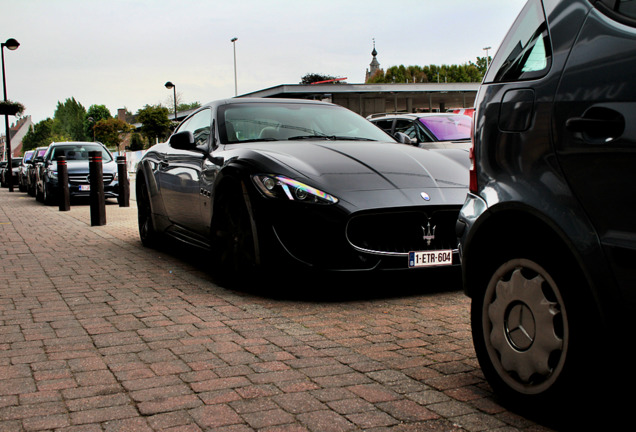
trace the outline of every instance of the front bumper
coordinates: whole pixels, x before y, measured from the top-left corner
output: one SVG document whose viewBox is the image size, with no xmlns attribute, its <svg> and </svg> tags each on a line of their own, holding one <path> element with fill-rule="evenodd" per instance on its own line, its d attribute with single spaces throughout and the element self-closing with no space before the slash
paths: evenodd
<svg viewBox="0 0 636 432">
<path fill-rule="evenodd" d="M 69 190 L 69 196 L 73 198 L 90 197 L 90 185 L 88 181 L 80 182 L 69 180 L 68 186 Z M 104 183 L 104 194 L 105 198 L 117 198 L 119 195 L 119 182 L 116 180 L 112 180 Z M 45 182 L 48 188 L 49 193 L 54 196 L 58 196 L 60 192 L 60 186 L 57 178 L 47 178 Z"/>
<path fill-rule="evenodd" d="M 271 245 L 284 254 L 285 258 L 304 267 L 322 270 L 337 271 L 417 270 L 446 267 L 459 267 L 460 261 L 454 229 L 460 207 L 409 207 L 393 209 L 379 209 L 349 214 L 338 206 L 306 206 L 291 205 L 266 212 L 271 216 L 266 224 L 260 224 Z M 441 266 L 409 267 L 409 252 L 449 250 L 452 255 L 452 263 Z M 429 220 L 435 221 L 435 238 L 428 241 L 424 238 L 427 228 L 430 235 L 434 228 L 427 224 Z"/>
</svg>

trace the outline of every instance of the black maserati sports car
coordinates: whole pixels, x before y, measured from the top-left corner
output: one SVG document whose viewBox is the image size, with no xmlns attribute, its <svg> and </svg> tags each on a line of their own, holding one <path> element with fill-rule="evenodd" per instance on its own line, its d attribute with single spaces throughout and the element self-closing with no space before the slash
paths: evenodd
<svg viewBox="0 0 636 432">
<path fill-rule="evenodd" d="M 221 273 L 240 275 L 257 268 L 287 268 L 292 265 L 313 269 L 359 271 L 459 266 L 455 225 L 459 211 L 466 197 L 469 177 L 469 159 L 467 151 L 442 149 L 428 150 L 397 142 L 383 131 L 359 115 L 337 105 L 309 100 L 236 98 L 206 104 L 183 121 L 167 142 L 152 146 L 140 161 L 136 174 L 136 188 L 140 237 L 143 245 L 152 246 L 168 236 L 212 251 L 213 264 Z"/>
</svg>

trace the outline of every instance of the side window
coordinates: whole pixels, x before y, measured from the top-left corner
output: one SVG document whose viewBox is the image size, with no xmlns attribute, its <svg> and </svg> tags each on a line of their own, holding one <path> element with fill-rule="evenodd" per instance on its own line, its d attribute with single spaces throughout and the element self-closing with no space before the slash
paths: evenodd
<svg viewBox="0 0 636 432">
<path fill-rule="evenodd" d="M 210 135 L 211 117 L 211 112 L 208 108 L 198 112 L 188 119 L 179 127 L 178 132 L 189 131 L 193 134 L 195 142 L 197 146 L 206 144 Z"/>
<path fill-rule="evenodd" d="M 372 122 L 374 123 L 374 124 L 388 133 L 391 133 L 392 123 L 393 125 L 393 119 L 388 119 L 390 120 L 380 120 Z"/>
<path fill-rule="evenodd" d="M 486 75 L 485 82 L 494 82 L 515 81 L 538 78 L 547 74 L 551 64 L 551 47 L 542 6 L 539 0 L 530 0 L 523 9 L 502 43 Z"/>
<path fill-rule="evenodd" d="M 407 135 L 412 139 L 418 139 L 418 141 L 421 141 L 416 126 L 413 121 L 409 120 L 403 120 L 397 119 L 395 127 L 395 132 L 401 132 Z"/>
</svg>

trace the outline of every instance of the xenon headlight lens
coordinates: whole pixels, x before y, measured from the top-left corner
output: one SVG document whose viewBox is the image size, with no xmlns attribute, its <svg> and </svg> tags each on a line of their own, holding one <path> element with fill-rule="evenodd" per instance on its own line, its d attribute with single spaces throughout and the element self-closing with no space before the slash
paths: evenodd
<svg viewBox="0 0 636 432">
<path fill-rule="evenodd" d="M 338 202 L 337 198 L 325 192 L 284 176 L 278 175 L 269 175 L 259 174 L 252 177 L 254 182 L 261 192 L 269 197 L 283 199 L 291 201 L 295 201 L 320 204 L 334 204 Z"/>
</svg>

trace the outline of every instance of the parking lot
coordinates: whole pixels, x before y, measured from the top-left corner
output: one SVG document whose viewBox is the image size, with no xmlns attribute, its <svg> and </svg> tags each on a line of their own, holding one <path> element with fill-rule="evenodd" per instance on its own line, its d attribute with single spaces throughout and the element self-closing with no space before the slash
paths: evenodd
<svg viewBox="0 0 636 432">
<path fill-rule="evenodd" d="M 121 209 L 113 199 L 106 207 L 107 225 L 90 227 L 90 205 L 73 203 L 69 212 L 42 205 L 24 193 L 0 191 L 0 431 L 251 431 L 439 431 L 552 430 L 507 410 L 494 400 L 476 362 L 471 340 L 468 298 L 461 292 L 457 275 L 445 273 L 406 278 L 392 275 L 383 278 L 326 276 L 311 280 L 295 275 L 236 289 L 218 286 L 206 268 L 206 255 L 171 246 L 159 251 L 143 248 L 138 240 L 135 201 Z"/>
</svg>

